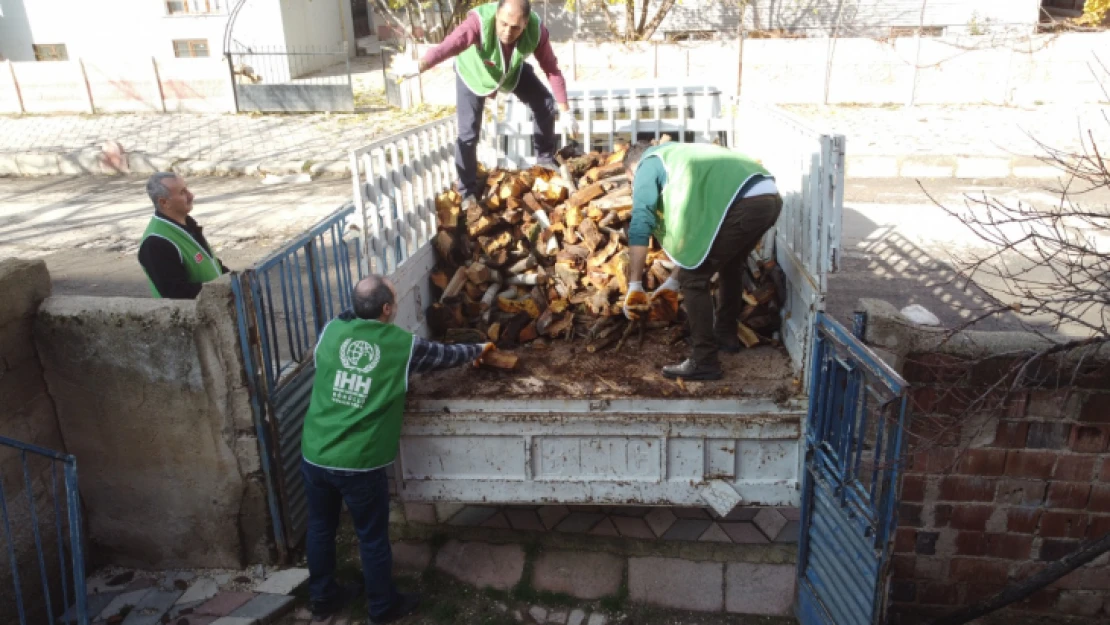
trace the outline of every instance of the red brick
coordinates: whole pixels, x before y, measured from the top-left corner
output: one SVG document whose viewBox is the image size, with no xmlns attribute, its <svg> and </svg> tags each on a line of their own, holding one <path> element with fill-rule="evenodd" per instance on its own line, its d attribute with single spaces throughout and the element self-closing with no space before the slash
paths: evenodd
<svg viewBox="0 0 1110 625">
<path fill-rule="evenodd" d="M 1042 542 L 1039 555 L 1040 561 L 1055 561 L 1073 553 L 1079 549 L 1080 541 L 1073 540 L 1045 539 Z"/>
<path fill-rule="evenodd" d="M 934 526 L 938 528 L 946 527 L 948 526 L 952 515 L 953 507 L 947 504 L 942 504 L 934 506 Z"/>
<path fill-rule="evenodd" d="M 962 556 L 986 556 L 986 542 L 984 533 L 977 531 L 960 531 L 956 538 L 956 554 Z"/>
<path fill-rule="evenodd" d="M 991 506 L 958 505 L 954 506 L 949 523 L 953 529 L 961 530 L 984 531 L 987 522 L 993 513 L 995 507 Z"/>
<path fill-rule="evenodd" d="M 999 481 L 995 503 L 1023 506 L 1039 506 L 1043 504 L 1049 482 L 1038 480 L 1003 479 Z"/>
<path fill-rule="evenodd" d="M 1073 427 L 1069 443 L 1071 449 L 1080 453 L 1102 453 L 1107 450 L 1110 440 L 1110 426 L 1083 426 L 1077 425 Z"/>
<path fill-rule="evenodd" d="M 1086 509 L 1090 499 L 1091 485 L 1087 483 L 1069 482 L 1054 482 L 1049 485 L 1046 503 L 1046 507 L 1056 509 Z"/>
<path fill-rule="evenodd" d="M 1062 422 L 1039 422 L 1030 422 L 1026 443 L 1026 449 L 1050 449 L 1057 450 L 1066 448 L 1071 431 L 1071 424 Z"/>
<path fill-rule="evenodd" d="M 1089 521 L 1088 515 L 1083 513 L 1047 511 L 1041 517 L 1039 535 L 1046 538 L 1083 538 L 1086 534 Z"/>
<path fill-rule="evenodd" d="M 1041 508 L 1014 508 L 1007 511 L 1007 531 L 1029 534 L 1035 533 L 1042 513 Z"/>
<path fill-rule="evenodd" d="M 902 482 L 902 490 L 901 497 L 902 501 L 914 503 L 921 502 L 924 500 L 926 482 L 924 475 L 916 474 L 914 475 L 904 475 Z"/>
<path fill-rule="evenodd" d="M 954 584 L 940 583 L 931 583 L 927 582 L 919 585 L 918 596 L 918 603 L 924 605 L 935 605 L 952 606 L 961 604 L 959 596 L 959 586 Z"/>
<path fill-rule="evenodd" d="M 1110 457 L 1108 457 L 1103 459 L 1101 467 L 1099 471 L 1099 478 L 1101 481 L 1110 483 Z"/>
<path fill-rule="evenodd" d="M 980 601 L 996 594 L 1005 587 L 1004 584 L 989 581 L 985 580 L 977 580 L 981 583 L 972 583 L 967 585 L 964 602 L 968 603 L 972 603 Z"/>
<path fill-rule="evenodd" d="M 985 555 L 995 558 L 1013 560 L 1026 560 L 1030 557 L 1032 550 L 1033 536 L 1020 534 L 997 534 L 988 534 L 984 536 L 986 543 Z"/>
<path fill-rule="evenodd" d="M 941 480 L 940 491 L 940 499 L 950 501 L 970 501 L 991 502 L 994 498 L 996 486 L 996 481 L 991 479 L 967 476 L 946 476 Z"/>
<path fill-rule="evenodd" d="M 969 556 L 981 556 L 1011 560 L 1024 560 L 1029 558 L 1033 541 L 1033 536 L 1028 534 L 1012 534 L 973 532 L 959 532 L 956 539 L 956 549 L 958 555 Z"/>
<path fill-rule="evenodd" d="M 1094 515 L 1090 517 L 1087 535 L 1088 539 L 1097 539 L 1110 534 L 1110 515 Z"/>
<path fill-rule="evenodd" d="M 1090 481 L 1094 475 L 1096 463 L 1096 458 L 1091 456 L 1075 455 L 1059 456 L 1052 478 L 1064 481 Z"/>
<path fill-rule="evenodd" d="M 997 426 L 995 438 L 992 446 L 1004 448 L 1019 449 L 1024 449 L 1028 433 L 1029 423 L 1022 421 L 1000 421 Z"/>
<path fill-rule="evenodd" d="M 1050 611 L 1054 610 L 1060 591 L 1056 589 L 1044 589 L 1032 595 L 1028 598 L 1014 605 L 1014 609 L 1027 611 L 1042 612 Z"/>
<path fill-rule="evenodd" d="M 915 553 L 922 555 L 935 555 L 936 551 L 936 544 L 940 534 L 936 532 L 919 531 L 915 538 Z"/>
<path fill-rule="evenodd" d="M 908 554 L 897 554 L 892 556 L 891 561 L 891 572 L 894 578 L 899 579 L 913 579 L 916 566 L 916 556 Z"/>
<path fill-rule="evenodd" d="M 948 472 L 956 463 L 957 455 L 957 449 L 952 447 L 935 447 L 930 449 L 914 453 L 914 470 L 921 472 L 933 474 Z"/>
<path fill-rule="evenodd" d="M 972 386 L 993 386 L 1004 380 L 1011 380 L 1019 371 L 1025 359 L 1005 356 L 996 356 L 977 361 L 972 365 L 971 382 Z M 1006 387 L 1011 385 L 1007 382 Z"/>
<path fill-rule="evenodd" d="M 1069 388 L 1054 390 L 1037 390 L 1030 393 L 1026 417 L 1032 419 L 1059 420 L 1073 420 L 1078 417 L 1079 411 L 1084 395 Z"/>
<path fill-rule="evenodd" d="M 1029 399 L 1030 395 L 1029 392 L 1015 392 L 1010 394 L 1006 401 L 1006 416 L 1010 419 L 1025 419 L 1028 413 Z"/>
<path fill-rule="evenodd" d="M 1057 454 L 1051 452 L 1029 451 L 1018 450 L 1009 453 L 1005 471 L 1006 475 L 1011 478 L 1019 477 L 1047 479 L 1051 477 L 1056 462 Z"/>
<path fill-rule="evenodd" d="M 1107 393 L 1091 394 L 1086 399 L 1081 410 L 1079 419 L 1084 422 L 1101 423 L 1110 423 L 1110 394 Z"/>
<path fill-rule="evenodd" d="M 956 557 L 951 560 L 950 574 L 953 581 L 978 582 L 985 580 L 1007 580 L 1009 563 L 975 558 L 968 558 Z"/>
<path fill-rule="evenodd" d="M 915 549 L 917 530 L 910 528 L 898 528 L 895 534 L 894 553 L 913 553 Z"/>
<path fill-rule="evenodd" d="M 923 506 L 919 504 L 903 503 L 898 504 L 898 525 L 902 527 L 913 527 L 918 528 L 922 526 L 922 518 L 921 518 Z"/>
<path fill-rule="evenodd" d="M 968 375 L 970 368 L 967 360 L 951 355 L 936 353 L 916 353 L 907 356 L 903 370 L 903 375 L 907 381 L 922 384 L 938 383 L 951 384 L 965 379 Z"/>
<path fill-rule="evenodd" d="M 1003 449 L 968 449 L 964 453 L 959 463 L 957 470 L 960 474 L 976 476 L 1002 476 L 1006 466 L 1007 451 Z"/>
<path fill-rule="evenodd" d="M 1092 487 L 1089 503 L 1087 509 L 1092 512 L 1110 512 L 1110 486 L 1106 485 L 1097 485 Z"/>
</svg>

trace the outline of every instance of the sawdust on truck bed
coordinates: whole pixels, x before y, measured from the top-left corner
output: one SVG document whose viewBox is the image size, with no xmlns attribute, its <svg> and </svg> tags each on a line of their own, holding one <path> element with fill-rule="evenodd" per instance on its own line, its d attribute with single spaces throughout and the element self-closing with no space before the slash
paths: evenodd
<svg viewBox="0 0 1110 625">
<path fill-rule="evenodd" d="M 760 346 L 735 354 L 721 353 L 720 358 L 724 374 L 722 380 L 678 383 L 662 376 L 660 370 L 664 365 L 676 364 L 688 356 L 688 348 L 683 344 L 669 346 L 649 338 L 638 348 L 634 339 L 619 351 L 610 349 L 591 354 L 586 351 L 584 343 L 560 340 L 546 343 L 534 342 L 512 351 L 521 358 L 517 369 L 510 371 L 478 369 L 468 366 L 445 371 L 414 375 L 410 381 L 409 397 L 414 399 L 591 398 L 768 397 L 781 401 L 797 393 L 789 356 L 782 347 Z"/>
</svg>

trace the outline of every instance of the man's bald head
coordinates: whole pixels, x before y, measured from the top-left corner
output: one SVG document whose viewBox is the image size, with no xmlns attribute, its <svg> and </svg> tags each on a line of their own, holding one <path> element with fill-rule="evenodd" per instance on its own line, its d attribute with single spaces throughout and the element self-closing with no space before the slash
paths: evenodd
<svg viewBox="0 0 1110 625">
<path fill-rule="evenodd" d="M 524 32 L 529 22 L 531 11 L 531 0 L 499 0 L 496 14 L 495 25 L 498 38 L 502 44 L 507 45 L 515 43 Z"/>
<path fill-rule="evenodd" d="M 357 283 L 353 291 L 352 297 L 355 314 L 359 319 L 376 320 L 390 323 L 395 313 L 395 293 L 391 282 L 385 277 L 375 274 L 371 274 Z"/>
</svg>

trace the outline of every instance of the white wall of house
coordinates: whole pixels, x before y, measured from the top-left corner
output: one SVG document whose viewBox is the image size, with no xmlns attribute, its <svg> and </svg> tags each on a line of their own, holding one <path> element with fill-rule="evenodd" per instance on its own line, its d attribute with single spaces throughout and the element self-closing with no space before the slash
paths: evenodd
<svg viewBox="0 0 1110 625">
<path fill-rule="evenodd" d="M 292 51 L 297 50 L 332 51 L 343 50 L 346 55 L 353 56 L 355 51 L 350 0 L 280 0 L 286 47 Z M 298 56 L 290 68 L 294 75 L 301 75 L 333 65 L 345 58 L 340 54 L 326 56 Z"/>
<path fill-rule="evenodd" d="M 0 0 L 0 54 L 11 61 L 34 61 L 33 44 L 65 44 L 69 58 L 174 57 L 173 40 L 207 39 L 211 57 L 219 57 L 223 52 L 223 41 L 229 10 L 237 0 L 220 0 L 221 9 L 218 13 L 203 15 L 168 15 L 164 0 L 112 0 L 98 3 L 85 0 Z M 347 40 L 353 55 L 350 0 L 245 0 L 233 29 L 233 50 L 251 46 L 283 47 L 328 46 Z"/>
</svg>

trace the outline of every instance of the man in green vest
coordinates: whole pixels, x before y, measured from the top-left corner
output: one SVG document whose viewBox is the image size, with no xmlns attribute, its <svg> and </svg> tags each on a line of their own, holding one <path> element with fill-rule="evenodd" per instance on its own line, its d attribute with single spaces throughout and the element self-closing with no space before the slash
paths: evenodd
<svg viewBox="0 0 1110 625">
<path fill-rule="evenodd" d="M 532 10 L 530 0 L 499 0 L 473 8 L 465 20 L 437 46 L 429 50 L 419 62 L 402 57 L 394 60 L 393 72 L 402 77 L 412 77 L 435 66 L 449 58 L 456 57 L 456 86 L 458 133 L 455 156 L 464 211 L 474 202 L 479 190 L 477 175 L 477 147 L 485 101 L 499 92 L 512 93 L 531 109 L 534 117 L 533 147 L 539 164 L 554 167 L 556 105 L 569 120 L 571 134 L 577 134 L 577 123 L 569 112 L 565 81 L 550 43 L 549 33 Z M 533 55 L 547 76 L 555 96 L 545 88 L 526 59 Z"/>
<path fill-rule="evenodd" d="M 688 315 L 693 350 L 692 356 L 680 364 L 663 367 L 664 377 L 692 380 L 710 380 L 722 377 L 717 351 L 736 352 L 740 350 L 737 328 L 743 293 L 741 278 L 746 260 L 763 235 L 775 224 L 783 205 L 772 175 L 755 160 L 726 148 L 713 145 L 669 142 L 655 147 L 642 143 L 627 149 L 623 163 L 633 181 L 633 209 L 629 232 L 630 256 L 630 282 L 624 305 L 625 315 L 635 319 L 650 300 L 642 288 L 642 277 L 651 236 L 677 266 L 669 278 L 651 294 L 651 299 L 673 295 L 680 288 Z M 713 275 L 718 274 L 716 311 L 708 287 Z"/>
<path fill-rule="evenodd" d="M 302 470 L 307 498 L 308 524 L 306 542 L 311 610 L 316 619 L 324 619 L 342 609 L 365 589 L 372 624 L 390 623 L 414 611 L 419 603 L 419 595 L 398 593 L 391 579 L 392 559 L 388 535 L 389 493 L 386 471 L 397 455 L 409 374 L 480 363 L 482 357 L 493 348 L 493 343 L 449 345 L 424 340 L 393 324 L 396 313 L 396 295 L 391 281 L 375 274 L 358 282 L 353 293 L 353 313 L 346 313 L 326 324 L 314 351 L 315 374 L 311 398 L 302 433 Z M 341 507 L 345 503 L 351 515 L 358 538 L 364 584 L 345 588 L 336 583 L 336 533 Z"/>
<path fill-rule="evenodd" d="M 148 179 L 146 190 L 156 210 L 144 232 L 138 256 L 147 278 L 152 295 L 156 298 L 193 299 L 199 294 L 202 284 L 216 279 L 228 270 L 213 253 L 203 234 L 203 230 L 189 214 L 193 208 L 194 195 L 190 192 L 184 179 L 172 172 L 158 172 Z"/>
</svg>

